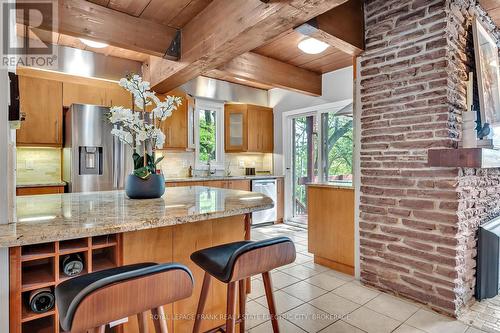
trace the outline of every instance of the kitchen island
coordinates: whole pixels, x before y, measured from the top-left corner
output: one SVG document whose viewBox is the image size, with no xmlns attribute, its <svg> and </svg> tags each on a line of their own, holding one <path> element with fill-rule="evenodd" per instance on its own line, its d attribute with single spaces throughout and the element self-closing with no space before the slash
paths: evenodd
<svg viewBox="0 0 500 333">
<path fill-rule="evenodd" d="M 313 183 L 307 184 L 308 202 L 308 248 L 309 252 L 314 254 L 314 262 L 345 273 L 350 275 L 354 275 L 354 250 L 355 246 L 354 235 L 354 207 L 355 203 L 354 188 L 351 182 L 325 182 L 321 183 Z"/>
<path fill-rule="evenodd" d="M 264 195 L 250 192 L 196 186 L 168 188 L 163 198 L 148 200 L 131 200 L 121 191 L 45 195 L 17 197 L 17 223 L 0 226 L 0 247 L 10 247 L 10 333 L 59 332 L 57 311 L 53 310 L 42 314 L 32 313 L 25 302 L 31 291 L 41 288 L 52 288 L 66 279 L 59 264 L 65 255 L 78 254 L 84 261 L 84 273 L 112 267 L 140 262 L 177 262 L 187 265 L 193 272 L 195 280 L 195 290 L 190 298 L 165 307 L 170 329 L 176 332 L 190 332 L 192 327 L 192 316 L 195 312 L 204 273 L 190 261 L 189 255 L 196 250 L 238 240 L 249 239 L 250 212 L 271 208 L 273 204 L 272 200 Z M 207 312 L 213 317 L 204 321 L 203 330 L 223 323 L 226 293 L 224 284 L 216 282 L 212 286 L 211 296 L 207 304 Z M 130 318 L 120 331 L 137 332 L 136 318 Z"/>
</svg>

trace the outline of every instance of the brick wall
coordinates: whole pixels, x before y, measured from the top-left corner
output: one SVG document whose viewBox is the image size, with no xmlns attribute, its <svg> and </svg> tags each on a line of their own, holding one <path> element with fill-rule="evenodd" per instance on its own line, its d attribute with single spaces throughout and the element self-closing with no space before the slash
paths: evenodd
<svg viewBox="0 0 500 333">
<path fill-rule="evenodd" d="M 500 213 L 498 197 L 493 199 L 491 193 L 500 193 L 500 172 L 452 168 L 428 168 L 427 163 L 427 150 L 431 148 L 456 148 L 461 130 L 461 115 L 465 107 L 467 73 L 473 66 L 470 55 L 470 28 L 472 12 L 486 18 L 473 1 L 457 0 L 430 0 L 394 1 L 365 0 L 366 50 L 361 59 L 361 197 L 360 216 L 361 278 L 364 283 L 419 301 L 439 311 L 455 315 L 472 299 L 474 283 L 475 230 L 493 206 Z"/>
</svg>

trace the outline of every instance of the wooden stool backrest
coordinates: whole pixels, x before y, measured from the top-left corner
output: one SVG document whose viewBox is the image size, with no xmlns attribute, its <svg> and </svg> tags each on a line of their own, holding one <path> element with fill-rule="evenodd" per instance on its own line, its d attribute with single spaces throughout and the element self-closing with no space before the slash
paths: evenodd
<svg viewBox="0 0 500 333">
<path fill-rule="evenodd" d="M 293 242 L 289 241 L 286 242 L 275 244 L 249 251 L 239 256 L 235 262 L 230 282 L 237 281 L 258 274 L 270 271 L 273 269 L 289 264 L 295 261 L 296 255 L 296 251 Z"/>
<path fill-rule="evenodd" d="M 101 326 L 113 321 L 138 314 L 191 296 L 193 289 L 193 282 L 190 275 L 184 270 L 180 269 L 173 269 L 168 271 L 128 280 L 109 285 L 99 289 L 88 295 L 79 305 L 74 315 L 71 333 L 84 333 L 89 329 Z"/>
</svg>

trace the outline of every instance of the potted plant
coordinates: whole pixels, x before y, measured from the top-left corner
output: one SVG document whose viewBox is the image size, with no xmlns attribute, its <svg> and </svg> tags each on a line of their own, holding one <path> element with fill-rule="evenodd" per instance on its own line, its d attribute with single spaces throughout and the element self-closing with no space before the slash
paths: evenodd
<svg viewBox="0 0 500 333">
<path fill-rule="evenodd" d="M 134 170 L 127 178 L 125 188 L 127 196 L 132 199 L 140 199 L 159 198 L 165 193 L 165 180 L 158 166 L 163 157 L 156 158 L 156 149 L 161 149 L 165 141 L 165 135 L 161 129 L 161 124 L 181 105 L 182 101 L 181 97 L 168 96 L 162 101 L 150 88 L 150 83 L 142 79 L 139 75 L 132 74 L 120 80 L 119 85 L 131 93 L 133 101 L 131 109 L 120 106 L 112 106 L 106 118 L 114 125 L 111 133 L 124 143 L 130 146 L 133 152 Z"/>
</svg>

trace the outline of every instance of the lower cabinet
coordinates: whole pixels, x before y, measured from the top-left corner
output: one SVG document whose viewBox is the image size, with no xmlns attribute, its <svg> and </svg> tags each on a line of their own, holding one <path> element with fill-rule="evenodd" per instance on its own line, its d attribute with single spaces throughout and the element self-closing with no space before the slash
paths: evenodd
<svg viewBox="0 0 500 333">
<path fill-rule="evenodd" d="M 355 274 L 354 273 L 354 190 L 352 187 L 340 188 L 338 187 L 314 186 L 308 185 L 308 248 L 309 252 L 314 254 L 314 262 L 351 275 Z"/>
<path fill-rule="evenodd" d="M 16 194 L 17 196 L 30 195 L 53 194 L 57 194 L 66 192 L 65 191 L 65 187 L 63 186 L 46 186 L 42 187 L 21 187 L 16 189 Z"/>
</svg>

